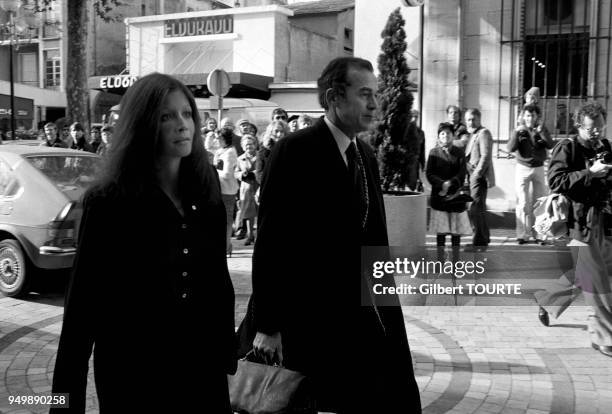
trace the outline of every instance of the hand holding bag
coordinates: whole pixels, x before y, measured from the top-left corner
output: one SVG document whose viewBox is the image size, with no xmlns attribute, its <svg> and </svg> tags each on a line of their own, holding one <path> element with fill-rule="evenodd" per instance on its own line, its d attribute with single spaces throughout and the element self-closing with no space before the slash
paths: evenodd
<svg viewBox="0 0 612 414">
<path fill-rule="evenodd" d="M 286 369 L 279 365 L 272 366 L 252 361 L 248 359 L 254 354 L 251 350 L 243 359 L 239 360 L 236 374 L 228 376 L 230 400 L 232 409 L 238 413 L 251 414 L 315 414 L 314 402 L 311 396 L 307 378 L 298 372 Z"/>
</svg>

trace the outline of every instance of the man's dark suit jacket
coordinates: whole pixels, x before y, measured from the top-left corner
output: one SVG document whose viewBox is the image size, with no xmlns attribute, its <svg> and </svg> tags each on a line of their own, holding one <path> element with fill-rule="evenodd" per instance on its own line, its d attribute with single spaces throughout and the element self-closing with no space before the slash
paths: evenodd
<svg viewBox="0 0 612 414">
<path fill-rule="evenodd" d="M 284 366 L 305 373 L 314 381 L 320 411 L 421 413 L 419 393 L 414 376 L 401 307 L 379 307 L 379 316 L 371 306 L 361 306 L 361 289 L 360 264 L 361 246 L 388 246 L 384 205 L 380 189 L 377 163 L 372 150 L 359 140 L 358 147 L 365 166 L 370 197 L 368 221 L 365 230 L 361 229 L 358 204 L 353 202 L 353 189 L 346 165 L 330 130 L 321 118 L 314 126 L 297 132 L 278 142 L 274 147 L 264 173 L 260 196 L 258 234 L 253 257 L 253 297 L 250 306 L 255 330 L 268 334 L 282 333 Z"/>
</svg>

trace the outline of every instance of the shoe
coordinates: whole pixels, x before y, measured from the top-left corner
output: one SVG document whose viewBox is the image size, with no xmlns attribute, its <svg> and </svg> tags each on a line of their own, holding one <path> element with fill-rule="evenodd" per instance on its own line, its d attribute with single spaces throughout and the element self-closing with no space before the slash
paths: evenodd
<svg viewBox="0 0 612 414">
<path fill-rule="evenodd" d="M 465 246 L 464 251 L 465 252 L 471 253 L 480 252 L 484 252 L 487 250 L 488 246 L 474 246 L 473 244 L 469 244 Z"/>
<path fill-rule="evenodd" d="M 536 243 L 542 246 L 544 246 L 548 244 L 549 244 L 546 240 L 538 239 L 536 239 Z"/>
<path fill-rule="evenodd" d="M 543 325 L 547 327 L 549 326 L 549 317 L 548 313 L 544 308 L 540 307 L 539 309 L 538 316 L 539 319 L 542 324 Z"/>
<path fill-rule="evenodd" d="M 517 243 L 520 245 L 526 244 L 528 242 L 525 239 L 521 238 L 517 238 Z"/>
<path fill-rule="evenodd" d="M 236 240 L 241 240 L 246 238 L 246 233 L 241 233 L 236 236 Z"/>
<path fill-rule="evenodd" d="M 253 238 L 249 238 L 245 241 L 244 245 L 246 246 L 250 245 L 254 243 L 254 239 Z"/>
<path fill-rule="evenodd" d="M 597 350 L 604 355 L 610 357 L 612 357 L 612 346 L 600 345 L 593 343 L 592 344 L 593 349 Z"/>
</svg>

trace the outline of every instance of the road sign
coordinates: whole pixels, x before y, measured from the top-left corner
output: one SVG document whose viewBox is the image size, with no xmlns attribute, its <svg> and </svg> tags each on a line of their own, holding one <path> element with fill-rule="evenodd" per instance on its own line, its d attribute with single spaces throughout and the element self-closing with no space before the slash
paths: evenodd
<svg viewBox="0 0 612 414">
<path fill-rule="evenodd" d="M 229 91 L 231 85 L 229 76 L 227 72 L 221 69 L 216 69 L 209 73 L 207 80 L 207 86 L 209 90 L 213 95 L 222 96 L 222 97 L 227 95 Z"/>
<path fill-rule="evenodd" d="M 221 69 L 216 69 L 209 73 L 207 80 L 207 86 L 209 91 L 218 98 L 218 109 L 217 122 L 220 127 L 221 122 L 223 107 L 223 97 L 227 95 L 229 91 L 231 85 L 228 73 Z M 213 97 L 210 98 L 212 101 Z"/>
</svg>

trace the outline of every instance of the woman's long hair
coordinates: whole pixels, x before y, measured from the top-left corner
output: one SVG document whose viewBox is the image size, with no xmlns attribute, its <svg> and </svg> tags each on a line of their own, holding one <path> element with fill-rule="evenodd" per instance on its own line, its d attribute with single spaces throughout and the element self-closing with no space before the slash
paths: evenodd
<svg viewBox="0 0 612 414">
<path fill-rule="evenodd" d="M 112 188 L 123 196 L 139 195 L 149 186 L 155 183 L 155 162 L 158 156 L 158 144 L 160 137 L 160 124 L 162 104 L 169 93 L 175 91 L 181 91 L 187 99 L 191 108 L 194 125 L 194 133 L 191 153 L 181 160 L 179 175 L 179 189 L 182 196 L 199 197 L 204 196 L 208 201 L 215 202 L 220 200 L 220 189 L 217 175 L 208 161 L 202 142 L 200 130 L 200 118 L 194 98 L 189 89 L 182 83 L 173 77 L 158 73 L 154 73 L 141 78 L 129 88 L 121 101 L 121 112 L 113 136 L 113 148 L 98 187 L 104 190 Z"/>
</svg>

